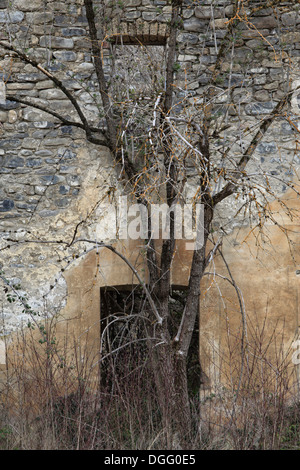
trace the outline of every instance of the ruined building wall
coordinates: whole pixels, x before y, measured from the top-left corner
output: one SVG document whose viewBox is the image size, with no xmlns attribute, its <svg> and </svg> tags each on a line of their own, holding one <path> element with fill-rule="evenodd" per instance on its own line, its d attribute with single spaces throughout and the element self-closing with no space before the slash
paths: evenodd
<svg viewBox="0 0 300 470">
<path fill-rule="evenodd" d="M 116 186 L 117 173 L 112 163 L 108 149 L 88 143 L 82 130 L 59 123 L 58 119 L 47 113 L 6 98 L 5 94 L 31 100 L 74 119 L 78 119 L 74 107 L 48 77 L 30 65 L 26 65 L 5 51 L 1 51 L 0 76 L 5 85 L 1 85 L 0 120 L 0 260 L 5 277 L 20 287 L 34 309 L 44 312 L 67 308 L 82 316 L 82 330 L 99 318 L 99 285 L 126 282 L 132 278 L 127 270 L 104 253 L 101 259 L 103 269 L 97 279 L 95 290 L 90 289 L 99 265 L 93 254 L 77 259 L 76 247 L 66 255 L 64 246 L 28 243 L 14 244 L 14 240 L 71 241 L 76 226 L 82 235 L 92 239 L 101 238 L 103 227 L 110 219 L 101 220 L 101 203 L 106 201 L 111 188 Z M 222 145 L 222 138 L 234 145 L 233 154 L 238 158 L 251 137 L 250 133 L 238 140 L 237 128 L 244 131 L 268 115 L 291 85 L 295 86 L 299 80 L 300 64 L 300 15 L 298 9 L 291 9 L 288 3 L 280 7 L 260 9 L 251 18 L 251 25 L 240 24 L 235 35 L 235 48 L 229 48 L 218 75 L 218 96 L 214 100 L 216 114 L 229 109 L 227 128 L 214 145 Z M 60 78 L 77 99 L 88 119 L 96 126 L 103 123 L 92 61 L 84 8 L 82 0 L 50 1 L 0 0 L 0 38 L 21 48 Z M 233 10 L 231 1 L 184 1 L 181 29 L 177 37 L 176 98 L 179 109 L 183 102 L 194 109 L 208 86 Z M 99 20 L 104 21 L 103 59 L 105 75 L 110 77 L 114 41 L 125 44 L 161 45 L 167 47 L 171 7 L 169 1 L 129 0 L 124 2 L 107 2 L 104 13 L 99 2 Z M 270 131 L 257 148 L 252 169 L 259 165 L 278 178 L 274 183 L 275 192 L 289 196 L 288 187 L 280 181 L 281 176 L 294 178 L 289 165 L 300 163 L 293 126 L 283 119 L 275 122 Z M 29 319 L 20 306 L 9 303 L 4 294 L 0 306 L 3 320 L 1 334 L 5 337 Z M 221 226 L 229 232 L 244 223 L 243 218 L 233 221 L 234 207 L 232 199 L 221 205 L 214 228 Z M 290 263 L 288 274 L 282 274 L 281 282 L 291 303 L 289 311 L 295 311 L 295 270 L 287 257 L 288 249 L 285 245 L 284 264 Z M 189 260 L 178 253 L 183 279 L 174 271 L 177 284 L 187 283 Z M 234 265 L 238 265 L 240 257 L 235 247 L 239 245 L 234 231 L 228 248 L 229 256 Z M 186 194 L 192 193 L 197 183 L 197 176 L 191 161 Z M 219 329 L 220 310 L 214 324 L 210 318 L 203 327 L 208 334 Z M 298 127 L 300 118 L 296 95 L 292 100 L 293 124 Z M 293 315 L 290 336 L 298 325 Z M 240 268 L 245 269 L 240 262 L 236 274 L 243 283 Z M 118 185 L 114 197 L 123 193 Z M 229 86 L 233 87 L 231 93 L 222 93 Z M 258 271 L 253 264 L 253 280 Z M 219 304 L 211 310 L 221 309 Z M 251 2 L 253 7 L 261 2 Z M 217 342 L 216 335 L 210 343 Z"/>
</svg>

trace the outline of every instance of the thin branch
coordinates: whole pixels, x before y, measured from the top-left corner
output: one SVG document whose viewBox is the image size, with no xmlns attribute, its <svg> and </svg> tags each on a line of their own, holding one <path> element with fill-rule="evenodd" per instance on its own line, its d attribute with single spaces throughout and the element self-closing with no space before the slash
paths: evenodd
<svg viewBox="0 0 300 470">
<path fill-rule="evenodd" d="M 108 87 L 105 78 L 102 63 L 101 54 L 101 50 L 98 39 L 98 33 L 96 25 L 95 17 L 92 0 L 84 0 L 84 2 L 89 29 L 89 34 L 91 41 L 91 45 L 95 69 L 96 73 L 105 115 L 111 147 L 115 153 L 117 148 L 117 126 L 114 118 L 111 104 L 108 92 Z"/>
<path fill-rule="evenodd" d="M 154 302 L 148 289 L 145 283 L 140 276 L 138 272 L 135 268 L 126 257 L 112 246 L 113 245 L 105 244 L 103 241 L 97 242 L 97 240 L 81 239 L 76 239 L 69 243 L 65 242 L 61 240 L 56 241 L 54 240 L 50 241 L 34 240 L 25 240 L 19 241 L 16 243 L 31 243 L 54 244 L 63 244 L 69 247 L 76 244 L 81 242 L 84 243 L 88 243 L 96 245 L 94 249 L 105 248 L 111 251 L 123 260 L 134 274 L 138 280 L 139 283 L 142 287 L 148 300 L 151 307 L 159 325 L 161 325 L 163 320 L 159 314 Z M 9 241 L 14 241 L 13 239 Z"/>
<path fill-rule="evenodd" d="M 123 260 L 135 275 L 143 289 L 146 295 L 150 305 L 157 320 L 158 324 L 162 325 L 162 318 L 159 314 L 154 302 L 148 289 L 145 283 L 140 276 L 138 272 L 128 259 L 118 251 L 111 245 L 106 244 L 102 242 L 98 243 L 97 241 L 97 246 L 107 248 Z M 84 239 L 78 239 L 73 242 L 73 244 L 74 244 L 78 242 L 82 242 L 91 243 L 95 244 L 96 242 L 92 240 Z"/>
<path fill-rule="evenodd" d="M 72 121 L 62 116 L 56 112 L 50 109 L 45 106 L 35 103 L 30 102 L 29 100 L 19 98 L 13 95 L 7 95 L 7 99 L 38 109 L 51 115 L 55 117 L 61 121 L 65 125 L 77 127 L 81 129 L 86 130 L 84 125 L 80 122 Z M 107 139 L 100 139 L 96 138 L 91 135 L 87 135 L 87 139 L 91 142 L 96 144 L 101 145 L 107 146 L 108 144 Z M 92 127 L 88 128 L 93 132 L 98 132 L 104 133 L 104 130 L 98 128 Z"/>
<path fill-rule="evenodd" d="M 2 41 L 0 41 L 0 46 L 4 49 L 12 52 L 18 56 L 22 61 L 27 63 L 31 65 L 48 77 L 66 96 L 72 104 L 76 110 L 86 132 L 87 136 L 91 136 L 91 130 L 88 122 L 86 118 L 77 101 L 72 94 L 63 84 L 60 80 L 47 70 L 40 64 L 35 60 L 31 58 L 21 51 L 20 51 L 13 46 Z"/>
<path fill-rule="evenodd" d="M 245 168 L 253 155 L 258 145 L 262 139 L 265 135 L 269 128 L 276 118 L 280 116 L 286 106 L 290 104 L 292 97 L 293 93 L 300 89 L 300 86 L 292 90 L 280 100 L 268 118 L 262 121 L 259 128 L 237 165 L 237 173 L 239 170 L 239 175 L 236 177 L 237 181 L 243 176 Z M 230 181 L 223 187 L 224 188 L 212 197 L 213 206 L 214 206 L 235 192 L 237 187 L 237 182 L 234 182 Z"/>
</svg>

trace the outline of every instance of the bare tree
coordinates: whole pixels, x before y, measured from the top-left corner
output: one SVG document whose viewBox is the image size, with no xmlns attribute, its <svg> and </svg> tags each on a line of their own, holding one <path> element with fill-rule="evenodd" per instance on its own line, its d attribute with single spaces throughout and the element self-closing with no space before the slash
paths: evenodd
<svg viewBox="0 0 300 470">
<path fill-rule="evenodd" d="M 170 211 L 170 238 L 162 240 L 160 257 L 152 236 L 150 216 L 148 222 L 148 236 L 145 243 L 149 276 L 147 286 L 138 278 L 147 298 L 143 310 L 148 338 L 146 343 L 151 353 L 151 363 L 163 419 L 171 444 L 173 432 L 178 432 L 182 445 L 186 445 L 191 431 L 191 414 L 188 381 L 188 358 L 198 313 L 202 279 L 213 257 L 220 252 L 224 230 L 216 237 L 211 228 L 216 211 L 221 203 L 232 196 L 240 199 L 237 214 L 243 210 L 255 218 L 257 226 L 261 230 L 266 220 L 276 221 L 268 205 L 270 199 L 281 199 L 271 181 L 277 178 L 297 192 L 291 177 L 274 176 L 255 164 L 254 153 L 274 122 L 281 118 L 292 121 L 291 101 L 296 91 L 291 82 L 271 111 L 254 126 L 241 132 L 238 110 L 240 104 L 235 95 L 236 87 L 243 93 L 247 93 L 247 85 L 235 85 L 232 73 L 234 55 L 240 32 L 245 27 L 253 30 L 252 14 L 263 8 L 259 5 L 252 8 L 239 1 L 235 1 L 231 18 L 226 24 L 226 34 L 221 44 L 216 44 L 217 54 L 215 63 L 211 67 L 211 74 L 199 100 L 194 105 L 188 89 L 180 96 L 180 87 L 173 86 L 177 69 L 177 41 L 182 25 L 183 0 L 172 0 L 169 4 L 171 8 L 168 45 L 160 58 L 158 51 L 152 55 L 141 43 L 131 47 L 135 58 L 145 56 L 141 61 L 135 60 L 136 74 L 145 74 L 142 90 L 135 86 L 131 70 L 126 71 L 121 44 L 120 56 L 114 48 L 111 80 L 107 79 L 103 66 L 103 45 L 107 40 L 104 28 L 105 6 L 95 15 L 94 0 L 84 0 L 93 64 L 98 84 L 97 99 L 102 98 L 103 126 L 91 125 L 74 95 L 52 71 L 12 42 L 0 40 L 1 49 L 36 69 L 50 79 L 72 104 L 77 113 L 77 118 L 73 120 L 34 101 L 9 93 L 9 99 L 51 114 L 63 124 L 82 129 L 90 143 L 108 147 L 124 188 L 140 204 L 146 206 L 149 215 L 151 203 L 159 197 L 170 207 L 184 201 L 189 169 L 193 168 L 196 189 L 192 199 L 194 203 L 202 203 L 204 212 L 203 244 L 193 252 L 189 281 L 180 317 L 173 321 L 171 273 L 175 247 L 175 215 Z M 220 77 L 226 63 L 230 64 L 226 83 L 220 83 Z M 72 240 L 64 243 L 69 246 L 81 241 L 75 231 Z M 233 145 L 241 145 L 239 159 L 232 152 Z M 238 118 L 232 124 L 230 111 L 234 106 Z M 235 126 L 232 139 L 226 135 L 227 129 Z M 269 1 L 268 8 L 277 7 L 281 2 Z M 144 68 L 145 61 L 151 64 L 147 73 Z M 138 272 L 131 266 L 136 276 Z M 241 135 L 248 137 L 243 141 Z M 106 246 L 99 241 L 99 246 Z M 237 286 L 232 278 L 232 285 Z"/>
</svg>

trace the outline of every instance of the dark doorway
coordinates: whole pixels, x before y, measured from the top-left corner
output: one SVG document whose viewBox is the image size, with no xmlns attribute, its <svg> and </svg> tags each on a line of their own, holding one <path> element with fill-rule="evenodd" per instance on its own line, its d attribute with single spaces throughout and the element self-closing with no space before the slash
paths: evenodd
<svg viewBox="0 0 300 470">
<path fill-rule="evenodd" d="M 100 292 L 101 304 L 101 371 L 102 383 L 112 390 L 115 379 L 122 380 L 131 375 L 138 368 L 145 371 L 148 367 L 149 357 L 150 330 L 149 325 L 148 305 L 143 290 L 138 286 L 117 286 L 113 287 L 103 287 Z M 197 317 L 189 352 L 187 368 L 190 393 L 195 394 L 201 389 L 209 388 L 209 379 L 202 369 L 199 360 L 199 318 Z M 170 298 L 170 312 L 168 326 L 171 337 L 174 337 L 178 328 L 185 304 L 187 289 L 181 286 L 174 286 Z"/>
</svg>

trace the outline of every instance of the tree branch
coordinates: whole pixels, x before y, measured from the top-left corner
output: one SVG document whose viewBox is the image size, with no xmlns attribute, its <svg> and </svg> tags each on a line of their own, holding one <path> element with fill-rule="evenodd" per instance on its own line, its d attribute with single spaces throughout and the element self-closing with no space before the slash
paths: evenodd
<svg viewBox="0 0 300 470">
<path fill-rule="evenodd" d="M 64 117 L 52 110 L 42 105 L 35 103 L 33 103 L 28 100 L 22 99 L 13 95 L 8 95 L 7 98 L 12 101 L 13 101 L 38 109 L 51 115 L 55 117 L 61 121 L 65 125 L 76 127 L 81 129 L 86 130 L 83 124 L 79 122 L 72 121 Z M 87 135 L 87 139 L 91 142 L 99 145 L 108 146 L 107 138 L 101 139 L 97 139 L 91 135 Z M 98 132 L 104 133 L 104 130 L 93 127 L 89 127 L 91 132 Z"/>
<path fill-rule="evenodd" d="M 98 39 L 95 17 L 92 0 L 84 0 L 84 4 L 86 9 L 86 15 L 89 27 L 89 33 L 91 41 L 91 45 L 94 62 L 95 70 L 97 76 L 100 93 L 104 109 L 105 115 L 111 147 L 115 153 L 117 149 L 117 127 L 113 115 L 111 103 L 109 98 L 108 87 L 106 83 L 102 64 L 101 55 L 101 50 Z"/>
<path fill-rule="evenodd" d="M 72 104 L 76 110 L 81 121 L 84 129 L 88 137 L 92 137 L 92 132 L 88 122 L 77 101 L 72 94 L 63 84 L 58 78 L 53 75 L 35 60 L 31 58 L 11 45 L 7 44 L 0 40 L 0 46 L 4 49 L 12 52 L 16 54 L 22 61 L 27 63 L 31 65 L 48 77 L 66 96 Z"/>
<path fill-rule="evenodd" d="M 254 153 L 258 145 L 262 139 L 265 135 L 269 128 L 276 118 L 280 116 L 286 106 L 290 104 L 292 97 L 293 93 L 300 89 L 300 87 L 297 87 L 282 98 L 278 103 L 267 119 L 263 120 L 259 128 L 237 165 L 237 171 L 239 171 L 239 175 L 237 177 L 238 181 L 243 175 L 243 173 L 247 165 Z M 224 188 L 212 197 L 213 206 L 214 206 L 235 192 L 237 187 L 237 184 L 230 181 L 223 187 Z"/>
</svg>

